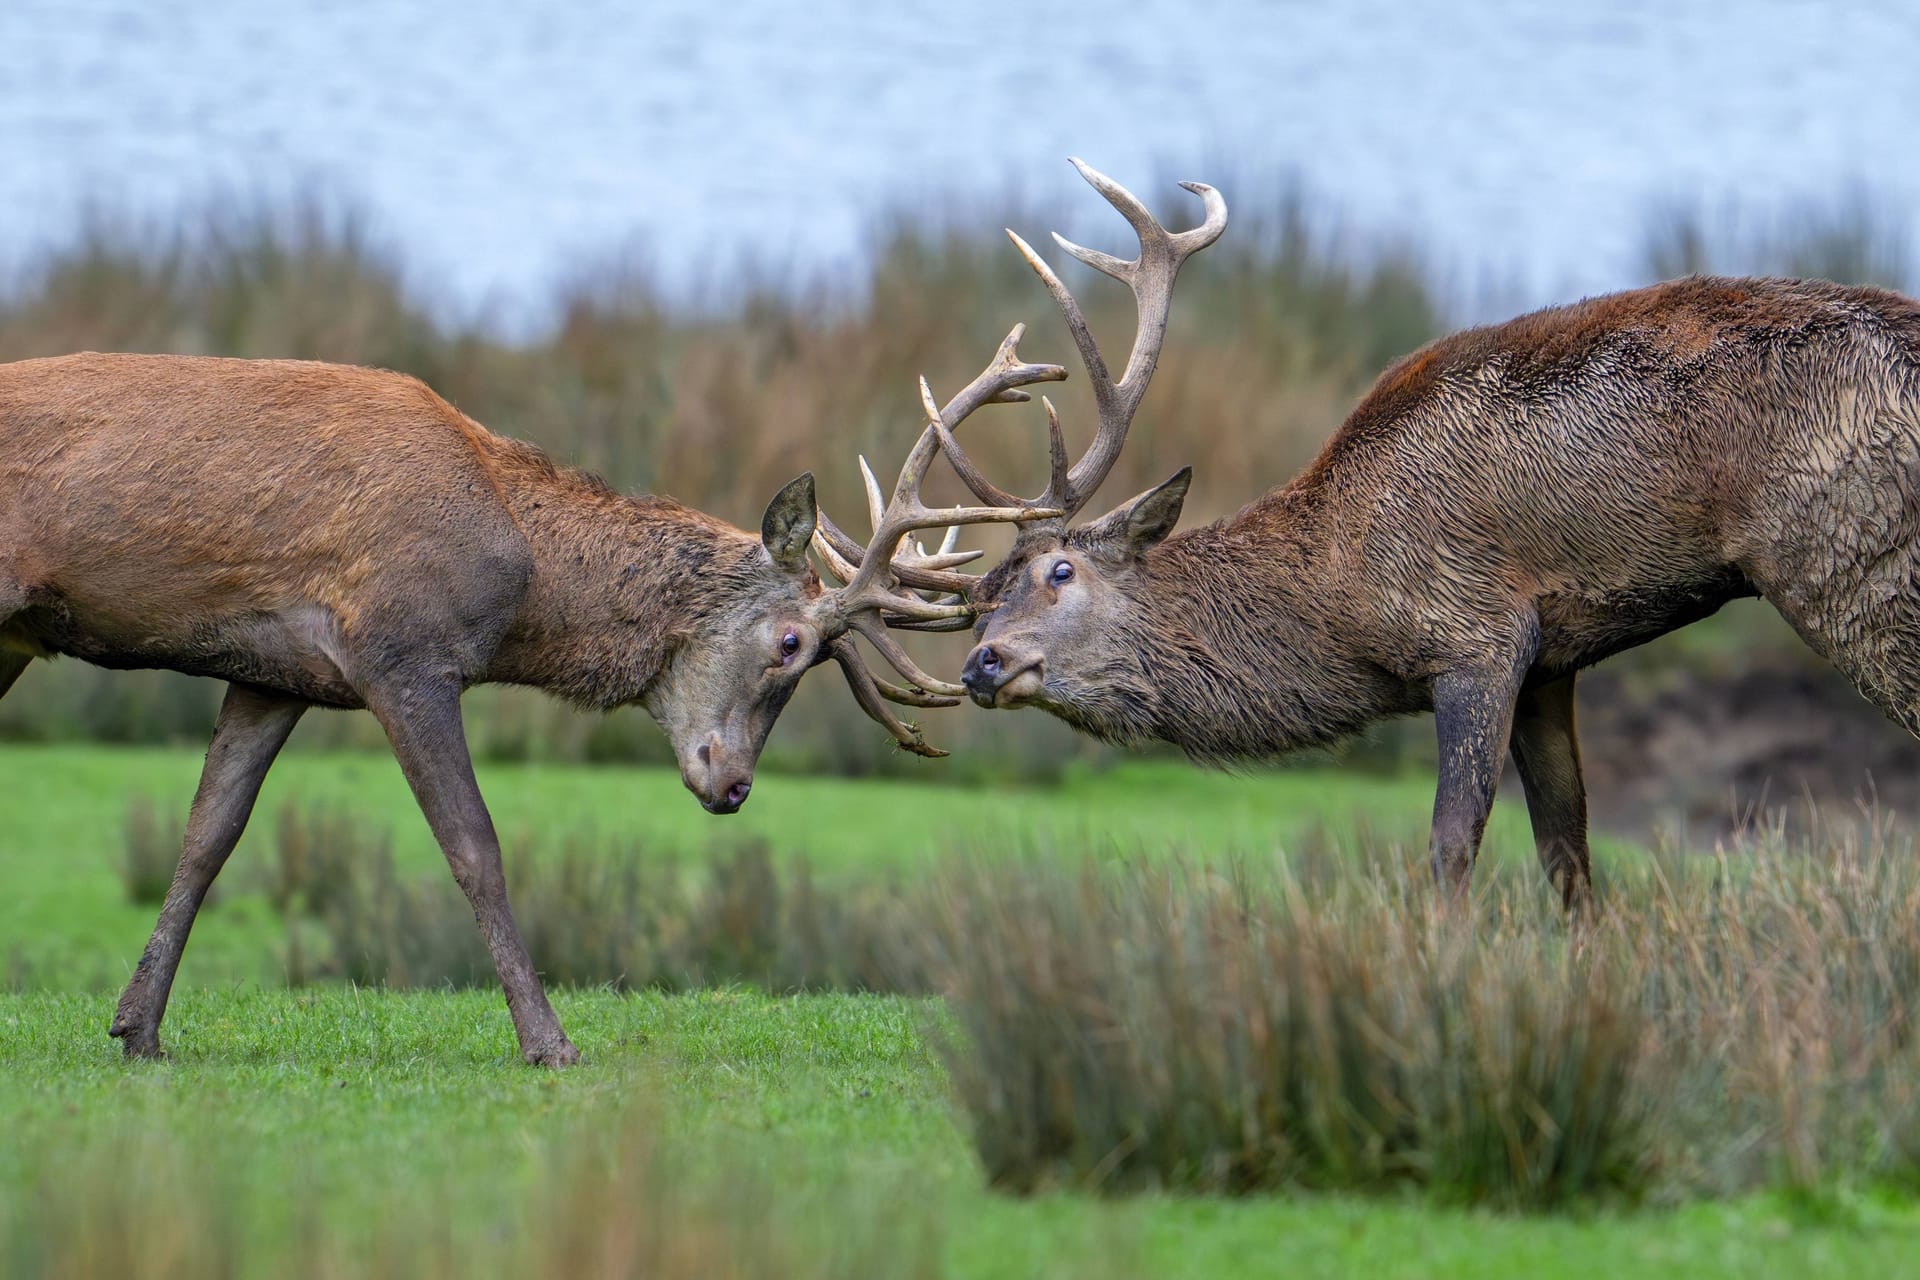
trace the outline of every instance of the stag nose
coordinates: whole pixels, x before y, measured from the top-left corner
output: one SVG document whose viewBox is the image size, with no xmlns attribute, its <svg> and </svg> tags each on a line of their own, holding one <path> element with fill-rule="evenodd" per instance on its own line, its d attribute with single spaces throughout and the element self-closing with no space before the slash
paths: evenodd
<svg viewBox="0 0 1920 1280">
<path fill-rule="evenodd" d="M 707 802 L 705 807 L 713 814 L 728 814 L 738 811 L 748 798 L 752 784 L 751 775 L 741 775 L 725 782 L 724 788 L 716 782 L 712 799 Z"/>
<path fill-rule="evenodd" d="M 993 706 L 1011 665 L 1004 654 L 991 645 L 979 645 L 966 657 L 966 666 L 960 669 L 960 682 L 980 706 Z"/>
<path fill-rule="evenodd" d="M 960 680 L 978 704 L 990 707 L 1002 669 L 1001 657 L 991 644 L 983 644 L 976 647 L 966 659 Z"/>
<path fill-rule="evenodd" d="M 752 787 L 752 758 L 742 760 L 739 753 L 728 749 L 717 732 L 696 748 L 692 759 L 683 764 L 682 775 L 684 783 L 709 813 L 728 814 L 738 811 L 747 799 Z"/>
<path fill-rule="evenodd" d="M 989 708 L 1021 705 L 1038 697 L 1044 689 L 1045 654 L 1003 638 L 997 642 L 980 644 L 971 652 L 963 667 L 961 681 L 978 705 Z"/>
</svg>

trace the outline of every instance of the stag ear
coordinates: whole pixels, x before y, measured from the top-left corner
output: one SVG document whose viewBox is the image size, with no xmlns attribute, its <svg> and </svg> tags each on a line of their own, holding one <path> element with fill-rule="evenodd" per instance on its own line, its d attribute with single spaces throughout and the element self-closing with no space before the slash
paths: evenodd
<svg viewBox="0 0 1920 1280">
<path fill-rule="evenodd" d="M 1137 555 L 1166 537 L 1174 528 L 1179 518 L 1192 476 L 1192 467 L 1184 467 L 1160 485 L 1137 496 L 1075 532 L 1090 544 L 1105 547 L 1129 556 Z"/>
<path fill-rule="evenodd" d="M 807 565 L 807 548 L 817 525 L 817 509 L 814 479 L 809 471 L 789 482 L 772 499 L 762 519 L 761 534 L 763 545 L 775 564 L 790 572 L 802 572 Z"/>
</svg>

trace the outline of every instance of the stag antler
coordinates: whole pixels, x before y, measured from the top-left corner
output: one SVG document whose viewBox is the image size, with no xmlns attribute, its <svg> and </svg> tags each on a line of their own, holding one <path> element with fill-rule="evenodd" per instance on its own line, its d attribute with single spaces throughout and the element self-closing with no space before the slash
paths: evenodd
<svg viewBox="0 0 1920 1280">
<path fill-rule="evenodd" d="M 1030 245 L 1010 229 L 1007 234 L 1053 297 L 1064 318 L 1090 377 L 1099 420 L 1096 437 L 1086 454 L 1069 469 L 1057 414 L 1043 396 L 1050 432 L 1050 478 L 1046 491 L 1038 499 L 1021 499 L 993 485 L 957 444 L 950 424 L 936 418 L 933 425 L 950 463 L 979 500 L 1003 507 L 1019 505 L 1028 508 L 1023 527 L 1052 519 L 1069 519 L 1086 505 L 1116 462 L 1132 420 L 1153 373 L 1165 335 L 1175 277 L 1184 259 L 1217 241 L 1227 226 L 1227 205 L 1218 190 L 1204 184 L 1188 182 L 1178 184 L 1202 198 L 1205 218 L 1200 226 L 1178 233 L 1167 232 L 1132 193 L 1076 158 L 1071 159 L 1081 176 L 1126 218 L 1139 238 L 1140 255 L 1129 262 L 1076 244 L 1055 233 L 1054 240 L 1073 257 L 1130 287 L 1136 300 L 1138 319 L 1134 343 L 1123 376 L 1114 382 L 1076 300 Z M 1065 517 L 1050 514 L 1057 508 Z"/>
<path fill-rule="evenodd" d="M 919 494 L 933 459 L 954 426 L 985 404 L 1025 402 L 1031 397 L 1019 388 L 1036 382 L 1064 380 L 1068 373 L 1062 366 L 1024 363 L 1017 354 L 1025 325 L 1015 325 L 987 367 L 943 408 L 936 406 L 924 377 L 921 381 L 922 402 L 930 420 L 903 466 L 890 499 L 883 502 L 878 484 L 864 458 L 859 459 L 874 532 L 863 548 L 821 512 L 811 546 L 840 586 L 823 597 L 820 611 L 831 635 L 829 655 L 841 665 L 858 703 L 908 750 L 931 757 L 947 754 L 927 744 L 916 726 L 898 720 L 884 701 L 923 707 L 956 706 L 965 688 L 935 678 L 919 667 L 885 629 L 956 630 L 971 626 L 979 611 L 967 600 L 974 577 L 953 571 L 984 553 L 954 550 L 960 526 L 1064 516 L 1062 510 L 1040 511 L 1022 502 L 934 510 L 925 505 Z M 860 633 L 911 684 L 903 687 L 873 677 L 847 631 Z M 948 531 L 937 552 L 929 554 L 910 534 L 945 525 Z"/>
</svg>

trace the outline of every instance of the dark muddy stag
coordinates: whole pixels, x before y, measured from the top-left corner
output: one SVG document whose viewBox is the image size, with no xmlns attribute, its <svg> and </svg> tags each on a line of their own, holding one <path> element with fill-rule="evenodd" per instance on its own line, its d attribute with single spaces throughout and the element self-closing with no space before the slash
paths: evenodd
<svg viewBox="0 0 1920 1280">
<path fill-rule="evenodd" d="M 948 706 L 964 691 L 923 674 L 884 630 L 888 625 L 965 628 L 971 578 L 954 570 L 975 553 L 927 553 L 908 535 L 922 528 L 1003 520 L 1017 513 L 981 508 L 928 511 L 918 495 L 939 438 L 925 429 L 863 548 L 817 513 L 811 475 L 789 482 L 768 506 L 757 536 L 663 498 L 621 496 L 531 447 L 487 432 L 410 376 L 319 363 L 89 354 L 0 365 L 0 695 L 36 657 L 66 654 L 110 668 L 167 668 L 229 681 L 187 827 L 182 857 L 155 929 L 110 1025 L 129 1055 L 154 1055 L 169 991 L 197 909 L 241 834 L 269 766 L 307 707 L 366 708 L 378 718 L 491 951 L 525 1059 L 553 1066 L 578 1060 L 546 998 L 509 910 L 495 830 L 474 778 L 460 718 L 462 691 L 485 681 L 537 686 L 589 708 L 641 703 L 669 734 L 686 784 L 713 813 L 734 812 L 746 798 L 760 748 L 804 671 L 828 657 L 840 663 L 861 705 L 911 751 L 939 755 L 881 701 Z M 1065 370 L 1020 362 L 1015 329 L 994 362 L 944 410 L 949 422 Z M 806 557 L 816 536 L 833 551 L 845 585 L 825 591 Z M 911 683 L 877 681 L 852 642 L 863 634 Z"/>
<path fill-rule="evenodd" d="M 1168 741 L 1205 761 L 1257 757 L 1330 742 L 1380 718 L 1432 709 L 1441 750 L 1429 852 L 1440 883 L 1464 892 L 1509 746 L 1523 784 L 1542 866 L 1570 906 L 1590 893 L 1586 805 L 1575 733 L 1574 680 L 1580 668 L 1706 616 L 1734 597 L 1762 596 L 1890 718 L 1920 734 L 1920 304 L 1891 293 L 1806 280 L 1690 278 L 1556 308 L 1438 340 L 1389 367 L 1305 472 L 1220 522 L 1174 535 L 1190 470 L 1089 523 L 1068 527 L 1112 466 L 1156 360 L 1178 264 L 1221 233 L 1226 213 L 1211 194 L 1205 227 L 1170 237 L 1124 189 L 1081 169 L 1140 233 L 1142 256 L 1129 264 L 1061 242 L 1072 255 L 1133 286 L 1140 305 L 1139 331 L 1124 375 L 1113 383 L 1073 299 L 1031 249 L 1020 246 L 1060 306 L 1093 382 L 1100 423 L 1090 455 L 1067 470 L 1056 427 L 1051 484 L 1037 504 L 1069 513 L 1024 522 L 1012 553 L 983 579 L 975 601 L 989 605 L 962 678 L 982 706 L 1035 705 L 1108 742 Z M 982 501 L 1014 503 L 949 443 L 949 457 Z"/>
</svg>

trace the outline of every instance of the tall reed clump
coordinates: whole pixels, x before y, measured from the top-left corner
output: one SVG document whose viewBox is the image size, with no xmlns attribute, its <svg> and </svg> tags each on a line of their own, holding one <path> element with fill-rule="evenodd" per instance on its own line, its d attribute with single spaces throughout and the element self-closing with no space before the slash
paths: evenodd
<svg viewBox="0 0 1920 1280">
<path fill-rule="evenodd" d="M 43 1172 L 29 1192 L 0 1207 L 0 1272 L 13 1280 L 200 1280 L 248 1276 L 343 1280 L 347 1277 L 645 1277 L 649 1280 L 749 1280 L 760 1277 L 930 1277 L 939 1274 L 944 1225 L 927 1203 L 895 1186 L 879 1194 L 837 1169 L 798 1185 L 777 1183 L 767 1167 L 734 1148 L 701 1151 L 662 1138 L 661 1116 L 636 1105 L 529 1140 L 522 1168 L 489 1171 L 527 1189 L 506 1198 L 482 1173 L 413 1184 L 369 1213 L 341 1208 L 342 1189 L 310 1171 L 291 1172 L 279 1147 L 221 1131 L 180 1133 L 155 1121 L 135 1122 L 113 1139 L 20 1154 Z M 498 1210 L 481 1218 L 472 1205 L 504 1200 Z"/>
<path fill-rule="evenodd" d="M 159 805 L 145 797 L 138 797 L 129 803 L 125 816 L 120 874 L 127 901 L 137 905 L 158 905 L 164 901 L 180 859 L 184 840 L 184 823 L 161 816 Z"/>
<path fill-rule="evenodd" d="M 1446 1197 L 1534 1208 L 1604 1191 L 1641 1192 L 1654 1172 L 1646 1153 L 1651 1083 L 1639 1048 L 1647 1028 L 1630 990 L 1529 927 L 1484 938 L 1416 905 L 1395 905 L 1388 880 L 1369 879 L 1325 902 L 1274 883 L 1191 866 L 1137 865 L 990 872 L 948 898 L 937 926 L 957 1037 L 948 1044 L 950 1069 L 990 1180 L 1023 1191 L 1054 1183 L 1240 1192 L 1291 1186 L 1369 1190 L 1412 1181 Z"/>
<path fill-rule="evenodd" d="M 1825 202 L 1804 202 L 1768 213 L 1751 208 L 1677 203 L 1653 211 L 1642 239 L 1641 256 L 1647 275 L 1663 279 L 1698 273 L 1763 274 L 1826 279 L 1902 290 L 1913 285 L 1916 248 L 1908 209 L 1883 204 L 1857 188 Z"/>
<path fill-rule="evenodd" d="M 1920 1143 L 1920 875 L 1907 848 L 1872 830 L 1789 847 L 1780 838 L 1716 858 L 1664 862 L 1610 886 L 1600 911 L 1570 930 L 1531 877 L 1484 876 L 1470 920 L 1433 909 L 1417 861 L 1379 854 L 1344 876 L 1317 865 L 1311 879 L 1161 863 L 997 866 L 948 887 L 926 931 L 953 1019 L 945 1050 L 987 1176 L 1018 1191 L 1052 1185 L 1233 1191 L 1294 1187 L 1365 1190 L 1410 1183 L 1447 1199 L 1543 1209 L 1600 1197 L 1689 1197 L 1777 1184 L 1811 1190 L 1851 1180 L 1913 1182 Z"/>
<path fill-rule="evenodd" d="M 535 964 L 549 983 L 566 986 L 677 990 L 739 983 L 771 990 L 925 991 L 925 975 L 902 945 L 910 920 L 905 894 L 887 878 L 862 885 L 817 886 L 804 858 L 775 860 L 764 842 L 716 847 L 697 861 L 664 855 L 633 839 L 605 841 L 575 830 L 546 841 L 515 839 L 505 858 L 516 922 Z M 278 861 L 268 888 L 287 918 L 289 984 L 330 977 L 391 987 L 488 986 L 497 981 L 466 902 L 445 872 L 400 873 L 385 831 L 329 810 L 289 807 L 279 816 Z"/>
<path fill-rule="evenodd" d="M 1807 823 L 1807 833 L 1787 837 L 1778 826 L 1698 867 L 1663 859 L 1640 893 L 1609 906 L 1599 938 L 1638 989 L 1638 1000 L 1663 1033 L 1658 1048 L 1679 1084 L 1664 1106 L 1673 1174 L 1691 1184 L 1720 1191 L 1770 1181 L 1809 1191 L 1846 1177 L 1869 1176 L 1910 1184 L 1920 1180 L 1920 880 L 1913 841 L 1874 818 L 1860 825 Z"/>
</svg>

